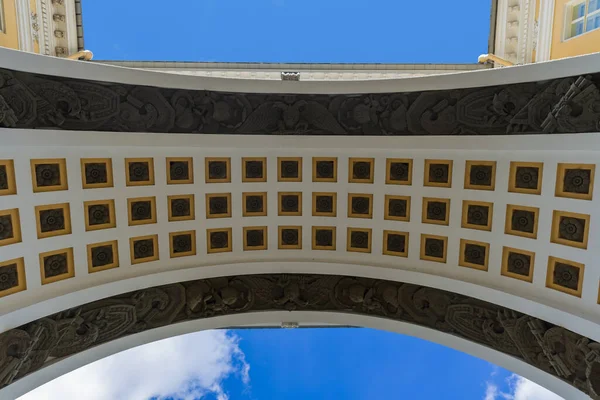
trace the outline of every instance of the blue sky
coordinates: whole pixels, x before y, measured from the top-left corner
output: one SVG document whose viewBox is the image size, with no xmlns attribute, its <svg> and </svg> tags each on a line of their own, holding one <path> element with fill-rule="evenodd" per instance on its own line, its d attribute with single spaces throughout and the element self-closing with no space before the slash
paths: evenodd
<svg viewBox="0 0 600 400">
<path fill-rule="evenodd" d="M 487 362 L 436 344 L 397 334 L 367 329 L 331 329 L 263 330 L 240 330 L 200 332 L 139 347 L 84 367 L 24 396 L 22 400 L 67 400 L 85 398 L 89 400 L 127 399 L 148 400 L 246 399 L 251 400 L 284 399 L 412 399 L 477 400 L 553 400 L 557 398 L 533 384 Z M 97 60 L 234 61 L 243 62 L 474 63 L 480 53 L 486 53 L 489 30 L 490 0 L 463 0 L 458 7 L 456 0 L 177 0 L 83 0 L 84 27 L 86 48 L 93 51 Z"/>
<path fill-rule="evenodd" d="M 84 32 L 86 47 L 95 53 L 95 59 L 193 61 L 291 62 L 467 63 L 476 62 L 478 55 L 487 52 L 491 0 L 462 0 L 459 6 L 455 0 L 188 0 L 101 0 L 83 0 Z"/>
</svg>

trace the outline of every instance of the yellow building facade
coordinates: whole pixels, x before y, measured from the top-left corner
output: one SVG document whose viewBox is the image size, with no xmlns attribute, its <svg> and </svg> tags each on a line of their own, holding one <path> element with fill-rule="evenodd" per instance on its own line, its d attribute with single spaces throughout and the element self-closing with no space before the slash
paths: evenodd
<svg viewBox="0 0 600 400">
<path fill-rule="evenodd" d="M 83 32 L 80 0 L 0 0 L 0 46 L 24 51 L 53 56 L 65 57 L 83 50 Z"/>
<path fill-rule="evenodd" d="M 515 64 L 521 64 L 551 60 L 593 53 L 600 51 L 600 0 L 494 0 L 492 6 L 492 16 L 489 52 Z"/>
</svg>

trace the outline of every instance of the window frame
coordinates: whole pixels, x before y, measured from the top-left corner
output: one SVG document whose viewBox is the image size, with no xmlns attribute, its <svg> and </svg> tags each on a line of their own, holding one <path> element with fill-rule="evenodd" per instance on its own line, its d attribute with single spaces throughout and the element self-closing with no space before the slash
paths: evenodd
<svg viewBox="0 0 600 400">
<path fill-rule="evenodd" d="M 593 11 L 589 14 L 589 8 L 590 0 L 575 0 L 566 4 L 564 25 L 563 34 L 563 41 L 565 41 L 585 35 L 587 33 L 600 29 L 600 27 L 594 28 L 590 30 L 587 30 L 587 21 L 590 16 L 600 16 L 600 8 Z M 583 16 L 573 19 L 573 14 L 574 8 L 582 4 L 584 5 L 584 12 Z M 574 35 L 571 35 L 573 25 L 579 22 L 583 22 L 582 33 Z"/>
</svg>

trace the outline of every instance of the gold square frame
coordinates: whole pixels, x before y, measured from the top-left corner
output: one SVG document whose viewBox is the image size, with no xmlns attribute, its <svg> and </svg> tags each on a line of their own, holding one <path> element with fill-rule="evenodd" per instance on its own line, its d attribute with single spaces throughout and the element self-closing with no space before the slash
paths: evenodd
<svg viewBox="0 0 600 400">
<path fill-rule="evenodd" d="M 373 194 L 369 194 L 367 193 L 363 194 L 359 193 L 348 193 L 348 215 L 347 213 L 348 218 L 353 218 L 372 219 L 373 215 Z M 368 214 L 358 214 L 352 212 L 352 199 L 356 197 L 365 197 L 369 198 L 369 210 Z"/>
<path fill-rule="evenodd" d="M 243 250 L 245 251 L 268 250 L 268 226 L 252 226 L 250 227 L 243 227 Z M 258 230 L 262 231 L 263 235 L 263 239 L 264 243 L 260 246 L 248 246 L 247 235 L 248 231 Z"/>
<path fill-rule="evenodd" d="M 150 158 L 125 158 L 125 164 L 126 186 L 130 187 L 135 186 L 153 186 L 155 183 L 154 160 L 151 156 Z M 129 173 L 129 165 L 136 162 L 144 163 L 148 164 L 149 175 L 149 179 L 146 181 L 131 181 Z"/>
<path fill-rule="evenodd" d="M 182 221 L 195 220 L 195 194 L 187 194 L 185 195 L 175 195 L 167 196 L 168 220 L 170 222 Z M 172 201 L 180 199 L 188 199 L 190 206 L 190 216 L 174 216 L 172 208 Z"/>
<path fill-rule="evenodd" d="M 435 262 L 442 263 L 447 263 L 448 243 L 448 236 L 442 236 L 427 234 L 421 234 L 420 243 L 420 259 L 422 260 Z M 427 239 L 442 240 L 444 244 L 443 254 L 442 258 L 433 257 L 425 254 L 425 247 Z"/>
<path fill-rule="evenodd" d="M 87 246 L 87 253 L 88 273 L 93 273 L 111 269 L 118 268 L 119 266 L 118 241 L 116 240 L 104 242 L 89 244 Z M 111 246 L 113 254 L 113 263 L 98 267 L 93 267 L 92 253 L 92 249 L 98 247 L 102 247 L 104 246 Z"/>
<path fill-rule="evenodd" d="M 559 163 L 557 166 L 556 182 L 555 191 L 555 196 L 558 197 L 571 198 L 585 200 L 592 200 L 593 195 L 595 171 L 595 164 Z M 564 177 L 568 169 L 590 169 L 590 178 L 589 193 L 573 193 L 564 191 Z"/>
<path fill-rule="evenodd" d="M 70 207 L 70 203 L 60 203 L 58 204 L 41 205 L 35 207 L 36 228 L 38 240 L 40 239 L 57 236 L 68 235 L 72 233 Z M 64 223 L 64 229 L 54 231 L 46 232 L 42 232 L 41 223 L 39 213 L 42 211 L 53 210 L 55 209 L 61 209 L 65 220 Z"/>
<path fill-rule="evenodd" d="M 338 157 L 312 157 L 312 178 L 313 182 L 328 182 L 333 183 L 337 182 L 338 170 Z M 317 177 L 317 166 L 318 162 L 333 162 L 333 178 L 321 178 Z"/>
<path fill-rule="evenodd" d="M 206 219 L 229 218 L 232 216 L 232 212 L 231 193 L 206 193 L 205 196 Z M 216 215 L 210 214 L 210 199 L 214 198 L 217 197 L 227 197 L 227 213 L 223 214 L 218 214 Z"/>
<path fill-rule="evenodd" d="M 551 256 L 548 256 L 548 263 L 546 279 L 546 287 L 577 297 L 581 297 L 583 285 L 585 264 L 579 263 L 573 261 Z M 553 280 L 554 271 L 557 263 L 561 263 L 569 265 L 574 267 L 578 269 L 579 273 L 578 286 L 576 290 L 571 289 L 554 283 Z"/>
<path fill-rule="evenodd" d="M 84 207 L 85 231 L 92 231 L 106 229 L 115 228 L 116 224 L 115 203 L 113 199 L 109 199 L 105 200 L 85 201 L 84 203 Z M 92 206 L 96 205 L 104 205 L 108 206 L 109 211 L 110 215 L 110 219 L 108 223 L 95 225 L 90 225 L 88 209 Z"/>
<path fill-rule="evenodd" d="M 386 193 L 385 197 L 384 212 L 384 220 L 390 220 L 406 222 L 410 222 L 411 198 L 411 196 L 387 195 Z M 394 216 L 389 215 L 389 204 L 391 200 L 406 200 L 406 217 L 402 217 Z"/>
<path fill-rule="evenodd" d="M 498 162 L 494 161 L 467 160 L 465 166 L 464 189 L 495 191 L 496 171 L 497 163 Z M 475 166 L 485 166 L 492 167 L 491 185 L 490 186 L 471 184 L 470 181 L 470 175 L 471 169 Z"/>
<path fill-rule="evenodd" d="M 242 217 L 248 217 L 267 216 L 267 192 L 242 192 Z M 263 211 L 259 212 L 249 212 L 246 207 L 246 199 L 250 196 L 262 197 L 263 207 Z"/>
<path fill-rule="evenodd" d="M 540 195 L 542 190 L 543 170 L 544 162 L 521 162 L 511 161 L 510 166 L 508 192 L 527 194 Z M 518 188 L 516 185 L 517 172 L 518 168 L 529 168 L 537 168 L 539 172 L 538 177 L 538 187 L 535 189 Z"/>
<path fill-rule="evenodd" d="M 72 247 L 48 252 L 40 253 L 39 256 L 40 268 L 41 284 L 44 285 L 67 279 L 71 278 L 75 276 L 74 267 L 73 248 Z M 45 278 L 44 263 L 45 258 L 64 253 L 66 253 L 67 257 L 67 273 L 56 276 L 47 278 Z"/>
<path fill-rule="evenodd" d="M 479 201 L 463 200 L 462 208 L 461 227 L 467 229 L 472 229 L 486 231 L 492 231 L 493 213 L 493 202 L 483 202 Z M 488 218 L 487 225 L 482 225 L 470 224 L 468 221 L 468 210 L 470 205 L 475 206 L 488 207 Z"/>
<path fill-rule="evenodd" d="M 205 183 L 231 183 L 231 158 L 227 157 L 206 157 L 205 160 Z M 225 162 L 226 166 L 226 178 L 220 179 L 211 179 L 209 175 L 209 166 L 211 162 Z"/>
<path fill-rule="evenodd" d="M 248 183 L 259 182 L 267 182 L 267 177 L 268 173 L 267 168 L 267 157 L 242 157 L 242 182 Z M 247 166 L 247 162 L 261 162 L 263 166 L 262 165 L 263 171 L 263 177 L 259 178 L 246 178 Z"/>
<path fill-rule="evenodd" d="M 372 184 L 374 181 L 374 170 L 375 158 L 356 158 L 350 157 L 348 164 L 348 183 L 363 183 Z M 370 172 L 369 174 L 370 178 L 364 179 L 353 178 L 353 165 L 358 162 L 364 162 L 369 163 Z"/>
<path fill-rule="evenodd" d="M 81 169 L 82 185 L 83 189 L 106 188 L 110 188 L 114 187 L 113 169 L 112 162 L 112 158 L 80 158 Z M 87 183 L 85 169 L 87 164 L 105 164 L 106 171 L 107 177 L 107 182 L 103 183 Z"/>
<path fill-rule="evenodd" d="M 323 250 L 336 251 L 336 226 L 312 226 L 312 236 L 311 234 L 312 241 L 312 250 Z M 316 235 L 318 230 L 328 230 L 332 232 L 332 246 L 325 246 L 317 245 L 316 240 Z"/>
<path fill-rule="evenodd" d="M 154 235 L 149 235 L 134 237 L 129 238 L 130 252 L 130 257 L 132 265 L 138 264 L 155 261 L 159 260 L 158 234 L 152 234 Z M 152 256 L 143 258 L 135 259 L 134 256 L 134 246 L 135 242 L 142 240 L 152 240 L 153 243 L 154 253 Z"/>
<path fill-rule="evenodd" d="M 190 230 L 186 231 L 169 232 L 169 244 L 170 258 L 176 258 L 190 256 L 194 256 L 197 254 L 196 241 L 196 230 Z M 191 235 L 191 250 L 186 252 L 175 253 L 173 246 L 173 238 L 176 236 L 181 236 L 184 235 Z"/>
<path fill-rule="evenodd" d="M 489 261 L 490 244 L 485 242 L 476 241 L 464 239 L 460 239 L 459 264 L 460 266 L 479 270 L 484 271 L 488 271 Z M 468 244 L 479 246 L 485 248 L 485 258 L 484 265 L 477 264 L 468 262 L 465 258 L 465 249 Z"/>
<path fill-rule="evenodd" d="M 207 253 L 210 254 L 218 253 L 231 252 L 232 250 L 232 228 L 217 228 L 213 229 L 207 229 L 206 233 L 207 247 Z M 226 232 L 228 237 L 228 243 L 227 247 L 221 248 L 211 248 L 210 242 L 210 238 L 211 234 L 217 232 Z"/>
<path fill-rule="evenodd" d="M 337 217 L 337 192 L 312 192 L 312 216 Z M 319 196 L 328 197 L 332 197 L 332 204 L 333 202 L 332 212 L 321 212 L 317 211 L 316 206 L 317 197 Z"/>
<path fill-rule="evenodd" d="M 303 170 L 302 172 L 303 158 L 301 157 L 277 157 L 277 166 L 278 182 L 302 182 Z M 298 178 L 287 178 L 282 176 L 282 172 L 281 163 L 287 161 L 294 161 L 298 163 Z"/>
<path fill-rule="evenodd" d="M 408 258 L 409 242 L 409 232 L 398 231 L 388 230 L 384 230 L 383 233 L 383 246 L 382 244 L 383 249 L 382 253 L 385 255 L 401 257 Z M 400 235 L 405 237 L 405 252 L 399 252 L 388 249 L 387 244 L 389 235 Z"/>
<path fill-rule="evenodd" d="M 538 228 L 539 222 L 539 208 L 535 207 L 522 206 L 520 205 L 507 204 L 506 216 L 505 221 L 505 234 L 507 234 L 529 238 L 533 239 L 537 239 Z M 534 229 L 533 233 L 524 232 L 511 229 L 511 223 L 513 211 L 517 210 L 527 211 L 534 213 Z"/>
<path fill-rule="evenodd" d="M 347 227 L 347 250 L 348 252 L 371 253 L 372 249 L 372 228 L 367 228 Z M 351 244 L 351 236 L 353 232 L 362 232 L 368 234 L 368 247 L 366 248 L 353 247 Z"/>
<path fill-rule="evenodd" d="M 450 208 L 450 203 L 451 199 L 447 198 L 434 198 L 424 197 L 422 200 L 422 223 L 449 226 Z M 445 218 L 443 221 L 431 219 L 427 218 L 427 207 L 430 202 L 438 202 L 446 204 L 446 211 Z"/>
<path fill-rule="evenodd" d="M 168 185 L 183 184 L 194 184 L 194 168 L 193 157 L 166 157 L 166 171 L 167 183 Z M 170 164 L 172 162 L 188 162 L 188 179 L 182 180 L 176 180 L 171 177 Z"/>
<path fill-rule="evenodd" d="M 424 162 L 424 186 L 430 187 L 434 187 L 449 188 L 452 186 L 453 170 L 453 160 L 426 159 Z M 443 164 L 448 166 L 448 183 L 432 182 L 429 179 L 429 172 L 432 165 L 436 164 Z"/>
<path fill-rule="evenodd" d="M 413 159 L 391 158 L 386 158 L 386 184 L 402 185 L 406 185 L 408 186 L 412 185 L 413 167 Z M 399 181 L 391 179 L 391 167 L 392 163 L 408 163 L 408 181 Z"/>
<path fill-rule="evenodd" d="M 16 180 L 15 176 L 14 161 L 11 159 L 7 159 L 5 160 L 0 160 L 0 166 L 3 166 L 5 168 L 7 180 L 7 189 L 0 189 L 0 196 L 17 194 Z"/>
<path fill-rule="evenodd" d="M 5 290 L 0 292 L 0 298 L 16 293 L 27 290 L 25 269 L 24 258 L 20 258 L 4 261 L 0 263 L 0 268 L 8 266 L 16 263 L 17 269 L 17 273 L 18 285 Z"/>
<path fill-rule="evenodd" d="M 55 159 L 32 159 L 30 160 L 33 191 L 35 193 L 68 190 L 68 180 L 66 163 L 66 159 L 62 158 Z M 59 167 L 59 172 L 61 179 L 61 184 L 54 186 L 38 186 L 36 176 L 36 166 L 41 164 L 57 164 Z"/>
<path fill-rule="evenodd" d="M 298 249 L 302 249 L 303 240 L 302 235 L 302 226 L 278 226 L 278 249 L 283 250 Z M 297 230 L 298 232 L 298 244 L 294 245 L 287 245 L 283 243 L 282 238 L 282 232 L 284 229 Z"/>
<path fill-rule="evenodd" d="M 22 240 L 22 236 L 20 222 L 20 214 L 18 208 L 13 208 L 15 209 L 0 210 L 0 216 L 8 216 L 11 218 L 11 222 L 13 231 L 13 237 L 2 240 L 0 240 L 0 247 L 13 244 L 20 243 Z"/>
<path fill-rule="evenodd" d="M 128 225 L 131 226 L 153 224 L 157 222 L 156 197 L 154 196 L 149 196 L 151 197 L 127 198 L 128 220 Z M 134 202 L 145 202 L 150 201 L 151 213 L 151 218 L 144 220 L 139 220 L 137 221 L 133 220 L 132 211 L 131 209 Z"/>
<path fill-rule="evenodd" d="M 501 275 L 521 280 L 527 282 L 532 283 L 533 279 L 534 270 L 535 264 L 535 253 L 531 251 L 504 246 L 503 249 L 501 269 Z M 529 274 L 526 276 L 518 274 L 513 273 L 508 270 L 508 260 L 510 253 L 520 254 L 530 257 L 530 265 L 531 263 Z"/>
<path fill-rule="evenodd" d="M 587 249 L 588 244 L 590 221 L 591 216 L 587 214 L 583 214 L 564 211 L 554 210 L 553 213 L 551 233 L 551 242 L 554 243 L 583 249 Z M 585 226 L 583 236 L 583 242 L 572 241 L 560 237 L 559 233 L 560 227 L 560 221 L 562 217 L 573 218 L 581 219 L 585 221 Z"/>
<path fill-rule="evenodd" d="M 278 192 L 278 216 L 302 216 L 302 202 L 303 192 Z M 282 196 L 298 196 L 298 212 L 289 212 L 283 211 L 282 202 Z"/>
</svg>

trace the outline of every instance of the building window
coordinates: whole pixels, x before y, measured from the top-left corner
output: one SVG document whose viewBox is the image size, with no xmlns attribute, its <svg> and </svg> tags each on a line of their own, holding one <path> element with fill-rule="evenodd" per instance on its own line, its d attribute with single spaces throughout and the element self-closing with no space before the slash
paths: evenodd
<svg viewBox="0 0 600 400">
<path fill-rule="evenodd" d="M 572 3 L 567 10 L 567 22 L 566 39 L 574 37 L 596 29 L 600 28 L 600 0 L 586 0 Z"/>
</svg>

